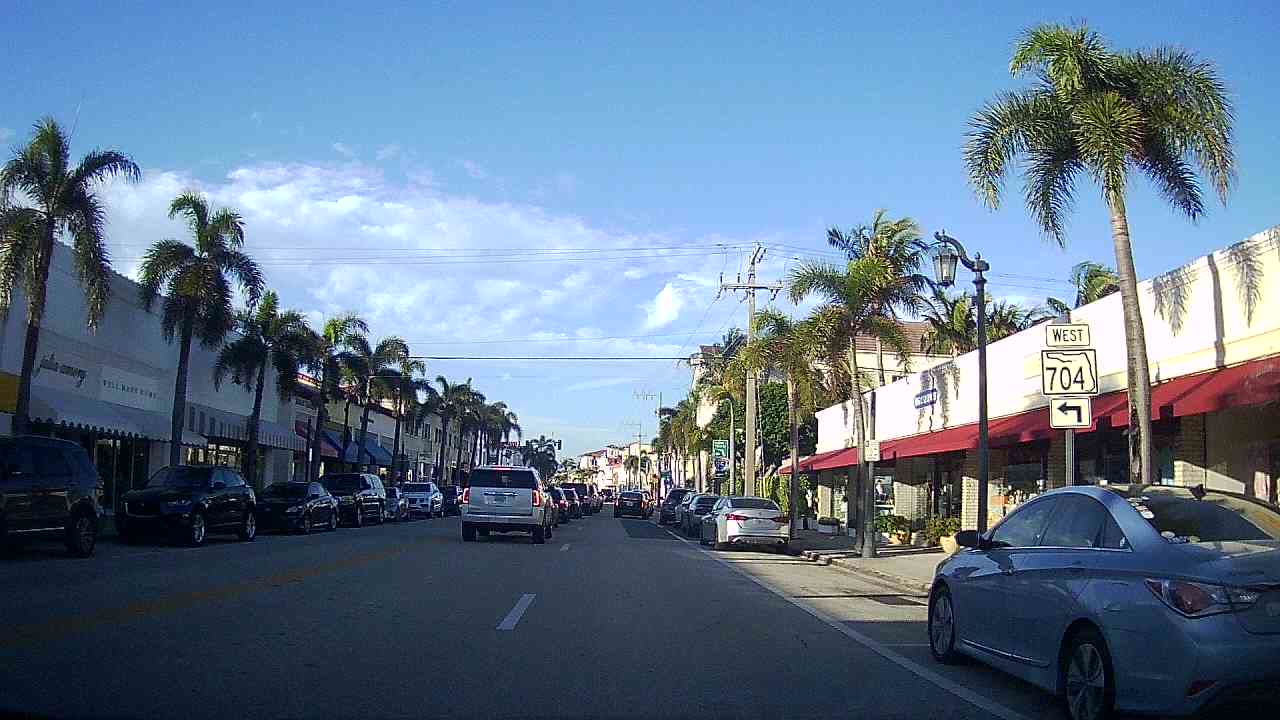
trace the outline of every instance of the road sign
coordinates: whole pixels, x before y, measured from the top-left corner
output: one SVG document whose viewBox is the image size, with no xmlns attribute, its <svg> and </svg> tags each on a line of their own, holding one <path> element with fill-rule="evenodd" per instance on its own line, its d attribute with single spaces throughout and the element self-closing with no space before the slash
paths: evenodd
<svg viewBox="0 0 1280 720">
<path fill-rule="evenodd" d="M 1098 394 L 1098 379 L 1096 353 L 1094 349 L 1041 350 L 1042 370 L 1042 393 L 1047 396 L 1090 396 Z"/>
<path fill-rule="evenodd" d="M 716 477 L 723 477 L 727 475 L 728 469 L 728 441 L 720 439 L 713 439 L 712 444 L 712 453 L 714 473 Z"/>
<path fill-rule="evenodd" d="M 1091 345 L 1090 330 L 1089 325 L 1082 323 L 1074 323 L 1070 324 L 1045 324 L 1046 345 L 1051 348 L 1086 348 Z"/>
<path fill-rule="evenodd" d="M 1065 429 L 1088 429 L 1092 424 L 1091 399 L 1087 397 L 1057 397 L 1050 400 L 1050 423 L 1052 428 Z"/>
<path fill-rule="evenodd" d="M 879 440 L 865 440 L 865 458 L 861 459 L 865 462 L 879 462 L 881 459 L 881 444 Z"/>
</svg>

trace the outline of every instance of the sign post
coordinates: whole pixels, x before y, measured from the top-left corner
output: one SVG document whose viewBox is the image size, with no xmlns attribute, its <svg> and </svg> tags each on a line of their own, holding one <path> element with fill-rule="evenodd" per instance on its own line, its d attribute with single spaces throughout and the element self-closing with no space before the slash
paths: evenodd
<svg viewBox="0 0 1280 720">
<path fill-rule="evenodd" d="M 716 483 L 716 492 L 719 493 L 719 483 L 727 476 L 729 447 L 728 440 L 720 439 L 713 439 L 712 445 L 713 476 Z"/>
<path fill-rule="evenodd" d="M 1077 429 L 1088 429 L 1092 424 L 1091 396 L 1098 394 L 1098 378 L 1096 352 L 1091 346 L 1091 335 L 1089 325 L 1082 323 L 1057 323 L 1045 325 L 1046 349 L 1041 351 L 1042 393 L 1050 398 L 1050 427 L 1064 429 L 1065 481 L 1067 486 L 1075 485 L 1075 433 Z"/>
</svg>

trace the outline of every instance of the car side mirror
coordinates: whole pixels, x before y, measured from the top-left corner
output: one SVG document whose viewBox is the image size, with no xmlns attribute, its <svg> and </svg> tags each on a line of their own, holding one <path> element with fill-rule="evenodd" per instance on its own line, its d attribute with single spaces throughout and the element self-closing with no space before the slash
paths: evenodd
<svg viewBox="0 0 1280 720">
<path fill-rule="evenodd" d="M 985 543 L 981 535 L 975 530 L 962 530 L 957 533 L 955 537 L 956 543 L 962 547 L 977 549 L 984 549 Z"/>
<path fill-rule="evenodd" d="M 209 488 L 212 490 L 218 490 L 225 489 L 226 485 L 225 481 L 221 480 L 215 480 L 210 483 Z"/>
</svg>

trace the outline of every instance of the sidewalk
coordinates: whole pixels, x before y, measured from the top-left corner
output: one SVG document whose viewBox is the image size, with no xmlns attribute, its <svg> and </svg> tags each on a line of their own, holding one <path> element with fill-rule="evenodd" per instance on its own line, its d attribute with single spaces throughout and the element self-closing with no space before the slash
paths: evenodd
<svg viewBox="0 0 1280 720">
<path fill-rule="evenodd" d="M 864 574 L 913 592 L 927 593 L 930 588 L 936 566 L 947 557 L 939 547 L 881 546 L 877 548 L 878 557 L 874 559 L 864 559 L 860 557 L 860 549 L 854 546 L 854 539 L 846 535 L 827 535 L 807 530 L 794 531 L 791 547 L 793 551 L 819 564 L 834 566 L 857 573 Z"/>
</svg>

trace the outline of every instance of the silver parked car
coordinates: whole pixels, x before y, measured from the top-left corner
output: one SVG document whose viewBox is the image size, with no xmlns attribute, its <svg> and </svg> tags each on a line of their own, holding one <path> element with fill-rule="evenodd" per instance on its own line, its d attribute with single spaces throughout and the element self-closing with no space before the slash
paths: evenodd
<svg viewBox="0 0 1280 720">
<path fill-rule="evenodd" d="M 478 535 L 487 536 L 491 532 L 528 532 L 534 544 L 543 544 L 553 531 L 555 515 L 550 506 L 550 499 L 537 471 L 532 467 L 510 466 L 481 466 L 471 472 L 468 487 L 464 489 L 460 504 L 462 517 L 461 532 L 463 541 L 474 541 Z"/>
<path fill-rule="evenodd" d="M 408 483 L 403 486 L 403 493 L 408 503 L 408 513 L 410 518 L 418 516 L 435 517 L 442 517 L 444 513 L 443 508 L 443 494 L 433 481 L 422 483 Z"/>
<path fill-rule="evenodd" d="M 1114 710 L 1159 714 L 1189 714 L 1226 700 L 1275 704 L 1280 683 L 1280 508 L 1242 495 L 1195 487 L 1125 486 L 1069 487 L 1047 492 L 1017 508 L 984 536 L 967 530 L 956 537 L 964 549 L 938 565 L 930 597 L 928 627 L 931 650 L 936 659 L 949 663 L 962 653 L 1064 696 L 1071 716 L 1077 720 L 1104 718 Z"/>
<path fill-rule="evenodd" d="M 398 487 L 392 486 L 386 488 L 386 498 L 385 511 L 386 519 L 392 522 L 398 522 L 409 518 L 409 503 L 402 489 Z"/>
<path fill-rule="evenodd" d="M 791 539 L 790 521 L 774 501 L 763 497 L 722 497 L 701 520 L 700 544 L 713 545 L 717 550 L 736 545 L 758 545 L 785 550 Z"/>
</svg>

